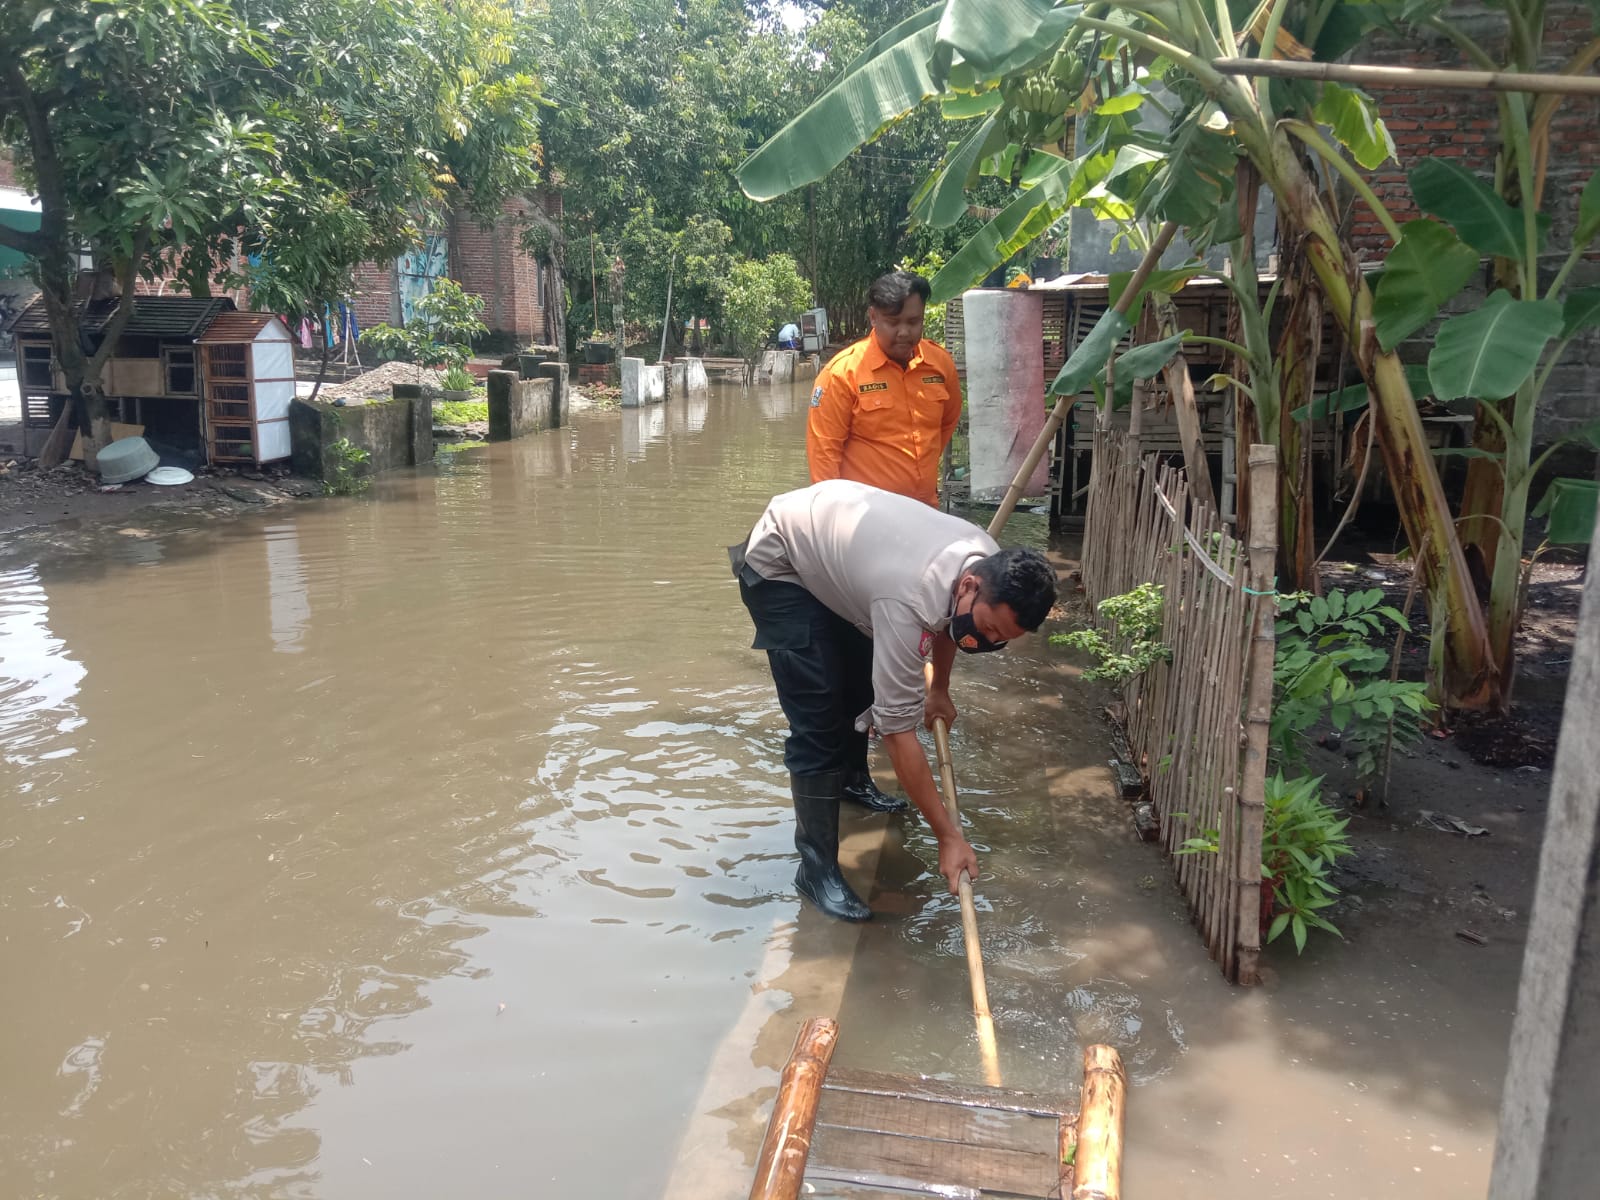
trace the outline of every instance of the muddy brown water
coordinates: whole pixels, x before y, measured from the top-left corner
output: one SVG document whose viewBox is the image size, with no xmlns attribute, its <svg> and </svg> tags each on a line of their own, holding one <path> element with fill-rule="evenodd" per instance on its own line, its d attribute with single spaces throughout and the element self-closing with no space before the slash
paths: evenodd
<svg viewBox="0 0 1600 1200">
<path fill-rule="evenodd" d="M 71 530 L 0 554 L 0 744 L 5 784 L 0 833 L 0 1195 L 24 1197 L 735 1197 L 743 1194 L 777 1071 L 804 1016 L 836 1010 L 844 1024 L 838 1062 L 978 1081 L 957 909 L 924 869 L 933 851 L 920 824 L 849 818 L 852 867 L 882 918 L 861 930 L 824 921 L 795 899 L 780 715 L 721 554 L 773 494 L 803 477 L 804 387 L 726 392 L 638 412 L 578 413 L 572 429 L 449 457 L 434 468 L 386 477 L 368 499 L 310 503 L 216 526 L 152 520 L 113 530 Z M 1275 982 L 1252 993 L 1227 987 L 1203 954 L 1159 857 L 1127 839 L 1125 814 L 1109 790 L 1096 694 L 1042 638 L 958 666 L 956 764 L 985 873 L 978 891 L 1005 1082 L 1042 1090 L 1073 1084 L 1085 1041 L 1118 1045 L 1132 1075 L 1125 1193 L 1131 1197 L 1463 1197 L 1484 1192 L 1518 960 L 1500 943 L 1444 963 L 1399 921 L 1369 923 L 1380 943 L 1274 956 Z M 1038 519 L 1022 517 L 1013 537 L 1041 542 Z"/>
</svg>

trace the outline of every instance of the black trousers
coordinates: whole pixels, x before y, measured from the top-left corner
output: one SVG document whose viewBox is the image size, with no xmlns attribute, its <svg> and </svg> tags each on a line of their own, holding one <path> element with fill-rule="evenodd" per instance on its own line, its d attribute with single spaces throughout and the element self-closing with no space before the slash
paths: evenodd
<svg viewBox="0 0 1600 1200">
<path fill-rule="evenodd" d="M 852 770 L 866 766 L 867 735 L 854 729 L 855 718 L 872 704 L 872 639 L 833 612 L 797 583 L 767 581 L 743 564 L 739 553 L 736 572 L 742 600 L 751 615 L 756 631 L 752 647 L 766 651 L 779 700 L 791 730 L 785 744 L 785 766 L 792 774 L 807 775 L 836 770 Z"/>
</svg>

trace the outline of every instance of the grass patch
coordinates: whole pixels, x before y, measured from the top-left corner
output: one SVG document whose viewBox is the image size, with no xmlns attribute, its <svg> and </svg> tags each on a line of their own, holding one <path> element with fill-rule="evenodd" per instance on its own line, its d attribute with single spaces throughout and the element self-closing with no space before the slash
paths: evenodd
<svg viewBox="0 0 1600 1200">
<path fill-rule="evenodd" d="M 433 417 L 436 424 L 455 426 L 488 421 L 488 401 L 444 401 L 440 400 L 433 403 Z"/>
<path fill-rule="evenodd" d="M 482 447 L 488 444 L 482 441 L 469 440 L 460 442 L 443 444 L 436 444 L 434 448 L 436 454 L 451 454 Z"/>
</svg>

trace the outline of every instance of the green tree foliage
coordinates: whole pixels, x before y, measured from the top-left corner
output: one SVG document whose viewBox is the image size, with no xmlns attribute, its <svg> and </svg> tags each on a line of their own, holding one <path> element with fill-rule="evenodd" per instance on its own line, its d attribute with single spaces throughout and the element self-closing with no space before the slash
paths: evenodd
<svg viewBox="0 0 1600 1200">
<path fill-rule="evenodd" d="M 740 258 L 733 263 L 721 297 L 726 336 L 742 357 L 751 361 L 784 320 L 791 319 L 809 302 L 810 287 L 800 275 L 794 259 L 787 254 L 775 254 L 760 262 Z"/>
<path fill-rule="evenodd" d="M 393 253 L 413 239 L 418 221 L 447 202 L 488 211 L 535 179 L 537 87 L 515 40 L 512 9 L 502 0 L 410 0 L 405 4 L 334 0 L 11 0 L 0 9 L 0 136 L 41 201 L 41 229 L 31 234 L 0 228 L 0 242 L 30 256 L 78 423 L 92 451 L 107 429 L 99 373 L 130 313 L 135 277 L 173 272 L 195 294 L 207 294 L 214 282 L 237 282 L 240 259 L 253 255 L 260 265 L 248 274 L 264 302 L 295 309 L 345 293 L 354 264 Z M 99 350 L 85 353 L 72 300 L 78 251 L 85 246 L 119 281 L 123 301 Z"/>
<path fill-rule="evenodd" d="M 548 179 L 564 191 L 564 264 L 573 298 L 569 314 L 575 332 L 596 316 L 589 265 L 591 235 L 601 264 L 620 253 L 627 267 L 626 318 L 657 329 L 665 304 L 667 268 L 675 253 L 674 313 L 719 317 L 714 276 L 726 277 L 730 262 L 786 252 L 798 264 L 837 332 L 865 330 L 865 286 L 905 256 L 945 246 L 950 237 L 918 238 L 908 231 L 909 199 L 944 145 L 939 113 L 914 114 L 809 190 L 763 204 L 743 195 L 732 175 L 738 164 L 824 90 L 873 37 L 919 6 L 906 0 L 747 6 L 735 0 L 553 0 L 532 14 L 524 36 L 541 68 L 548 104 L 542 122 Z M 604 278 L 597 324 L 610 317 Z"/>
</svg>

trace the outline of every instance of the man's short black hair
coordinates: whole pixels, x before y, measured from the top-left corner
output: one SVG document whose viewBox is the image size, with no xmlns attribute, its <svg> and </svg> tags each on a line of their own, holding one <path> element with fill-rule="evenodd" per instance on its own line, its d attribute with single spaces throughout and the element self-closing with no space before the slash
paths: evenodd
<svg viewBox="0 0 1600 1200">
<path fill-rule="evenodd" d="M 1011 608 L 1018 622 L 1025 630 L 1036 631 L 1055 603 L 1057 596 L 1056 574 L 1043 554 L 1034 549 L 1013 547 L 998 552 L 975 562 L 969 570 L 980 580 L 982 601 L 991 605 L 1004 604 Z"/>
<path fill-rule="evenodd" d="M 881 276 L 870 285 L 867 295 L 870 306 L 888 315 L 898 315 L 908 298 L 914 294 L 922 298 L 925 304 L 931 296 L 931 286 L 923 276 L 903 270 L 896 270 Z"/>
</svg>

